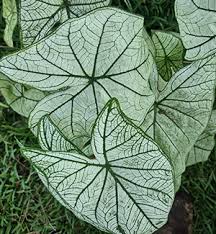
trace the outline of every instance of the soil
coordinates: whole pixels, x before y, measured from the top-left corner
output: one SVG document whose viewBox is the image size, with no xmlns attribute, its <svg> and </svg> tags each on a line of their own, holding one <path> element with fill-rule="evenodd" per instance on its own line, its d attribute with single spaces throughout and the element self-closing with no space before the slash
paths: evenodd
<svg viewBox="0 0 216 234">
<path fill-rule="evenodd" d="M 173 206 L 170 212 L 167 224 L 165 225 L 160 229 L 156 232 L 153 234 L 192 234 L 193 209 L 192 200 L 191 198 L 187 193 L 183 192 L 177 192 Z"/>
</svg>

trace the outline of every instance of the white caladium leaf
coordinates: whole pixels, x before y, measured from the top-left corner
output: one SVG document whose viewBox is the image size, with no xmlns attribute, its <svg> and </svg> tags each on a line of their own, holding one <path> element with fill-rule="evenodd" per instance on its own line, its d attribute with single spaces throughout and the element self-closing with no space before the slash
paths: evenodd
<svg viewBox="0 0 216 234">
<path fill-rule="evenodd" d="M 148 47 L 145 38 L 148 36 L 143 28 L 144 18 L 136 16 L 114 8 L 107 8 L 92 12 L 82 17 L 68 21 L 57 30 L 56 33 L 25 50 L 14 55 L 8 56 L 1 60 L 0 65 L 0 70 L 7 75 L 10 79 L 27 84 L 39 89 L 49 91 L 63 89 L 63 91 L 50 95 L 45 98 L 39 103 L 31 114 L 29 124 L 36 134 L 37 125 L 43 116 L 48 115 L 49 117 L 66 137 L 72 141 L 82 138 L 84 143 L 89 140 L 93 124 L 98 114 L 111 97 L 116 97 L 119 101 L 126 114 L 138 124 L 142 122 L 146 114 L 154 102 L 155 97 L 150 87 L 149 82 L 154 65 L 154 61 Z"/>
<path fill-rule="evenodd" d="M 5 77 L 1 75 L 0 80 L 0 91 L 3 96 L 10 107 L 19 114 L 26 117 L 29 117 L 30 112 L 33 110 L 36 105 L 41 99 L 45 97 L 45 93 L 42 92 L 42 91 L 31 88 L 28 88 L 23 85 L 16 83 L 13 82 L 9 80 Z"/>
<path fill-rule="evenodd" d="M 186 159 L 186 165 L 189 166 L 194 164 L 200 162 L 206 161 L 211 153 L 215 145 L 216 124 L 216 110 L 213 110 L 211 117 L 206 128 L 202 134 L 201 134 L 193 147 L 188 155 Z"/>
<path fill-rule="evenodd" d="M 142 234 L 148 234 L 152 233 L 167 222 L 167 218 L 174 198 L 173 169 L 169 161 L 155 143 L 151 140 L 124 115 L 120 109 L 118 104 L 115 100 L 111 100 L 102 111 L 97 120 L 93 130 L 91 143 L 94 153 L 95 159 L 89 159 L 86 157 L 75 153 L 57 152 L 28 149 L 23 150 L 24 155 L 31 161 L 37 170 L 41 179 L 55 198 L 80 218 L 90 223 L 100 229 L 111 233 L 122 234 L 120 233 L 129 234 L 133 233 Z"/>
<path fill-rule="evenodd" d="M 108 5 L 110 1 L 108 0 L 51 0 L 53 1 L 47 0 L 40 1 L 36 0 L 21 0 L 20 13 L 20 20 L 22 37 L 23 45 L 28 46 L 34 43 L 43 38 L 47 35 L 55 28 L 62 23 L 68 19 L 81 16 L 97 8 L 103 7 Z"/>
<path fill-rule="evenodd" d="M 8 46 L 13 47 L 13 33 L 17 23 L 17 11 L 16 0 L 4 0 L 2 1 L 3 9 L 3 16 L 5 20 L 6 24 L 6 26 L 4 32 L 4 40 Z"/>
<path fill-rule="evenodd" d="M 169 33 L 158 31 L 154 31 L 152 34 L 152 40 L 154 44 L 155 48 L 155 58 L 158 70 L 160 75 L 165 81 L 169 81 L 173 74 L 183 67 L 184 48 L 181 39 L 178 37 L 173 33 Z"/>
<path fill-rule="evenodd" d="M 182 69 L 173 76 L 164 89 L 159 95 L 154 105 L 148 114 L 143 124 L 143 128 L 159 145 L 170 158 L 174 165 L 176 177 L 180 176 L 184 172 L 186 157 L 192 147 L 200 135 L 204 130 L 207 124 L 211 114 L 214 99 L 215 81 L 216 77 L 215 58 L 210 58 L 195 62 L 188 66 Z"/>
<path fill-rule="evenodd" d="M 104 8 L 92 12 L 80 18 L 69 20 L 50 36 L 26 49 L 12 55 L 4 57 L 0 62 L 0 71 L 10 78 L 13 81 L 29 85 L 42 90 L 58 90 L 62 88 L 79 85 L 84 87 L 85 85 L 93 83 L 107 83 L 115 79 L 115 86 L 121 86 L 126 85 L 131 86 L 132 92 L 137 91 L 133 90 L 134 85 L 125 80 L 125 76 L 139 80 L 140 84 L 146 92 L 147 96 L 149 92 L 146 79 L 151 75 L 153 60 L 149 52 L 145 38 L 147 38 L 146 32 L 143 27 L 144 19 L 141 17 L 133 15 L 115 8 Z M 124 78 L 124 84 L 121 83 Z M 131 88 L 127 87 L 128 91 Z M 133 83 L 137 81 L 133 80 Z"/>
<path fill-rule="evenodd" d="M 216 53 L 216 7 L 215 0 L 176 0 L 175 9 L 180 31 L 181 36 L 184 45 L 186 49 L 186 59 L 191 60 L 195 60 L 203 58 L 207 56 L 212 53 Z"/>
</svg>

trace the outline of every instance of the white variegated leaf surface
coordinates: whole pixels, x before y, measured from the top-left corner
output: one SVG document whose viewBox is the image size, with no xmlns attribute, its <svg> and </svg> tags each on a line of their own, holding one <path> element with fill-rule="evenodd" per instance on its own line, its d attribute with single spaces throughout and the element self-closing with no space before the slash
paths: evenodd
<svg viewBox="0 0 216 234">
<path fill-rule="evenodd" d="M 122 234 L 120 233 L 129 234 L 133 233 L 140 234 L 148 234 L 152 233 L 167 222 L 167 218 L 174 198 L 173 169 L 169 161 L 155 143 L 151 140 L 124 115 L 120 109 L 118 104 L 115 100 L 111 100 L 102 111 L 97 120 L 93 130 L 91 143 L 95 159 L 90 159 L 77 153 L 58 152 L 28 149 L 23 150 L 24 155 L 33 163 L 44 183 L 57 200 L 73 212 L 80 218 L 90 223 L 100 229 L 111 233 Z"/>
<path fill-rule="evenodd" d="M 108 0 L 51 0 L 53 1 L 47 0 L 21 0 L 20 5 L 20 20 L 22 37 L 22 41 L 24 46 L 28 46 L 34 43 L 48 35 L 54 29 L 68 19 L 81 16 L 97 8 L 103 7 L 108 5 L 110 1 Z"/>
<path fill-rule="evenodd" d="M 45 116 L 40 120 L 39 127 L 38 136 L 39 143 L 41 147 L 43 150 L 54 151 L 72 152 L 74 151 L 79 153 L 80 154 L 90 157 L 93 155 L 92 150 L 90 143 L 90 140 L 84 143 L 83 145 L 83 139 L 81 138 L 75 139 L 77 140 L 72 141 L 60 132 L 58 128 L 49 117 L 50 116 Z M 84 147 L 80 148 L 79 147 L 80 145 Z"/>
<path fill-rule="evenodd" d="M 66 137 L 72 141 L 79 139 L 84 143 L 89 140 L 92 126 L 97 116 L 100 111 L 111 97 L 116 97 L 120 102 L 124 112 L 136 123 L 140 124 L 143 120 L 146 114 L 154 102 L 155 98 L 149 86 L 149 80 L 152 74 L 154 63 L 151 53 L 148 48 L 146 40 L 148 36 L 143 28 L 144 18 L 136 16 L 114 8 L 106 8 L 94 11 L 78 19 L 69 20 L 63 25 L 52 35 L 32 46 L 16 54 L 6 57 L 0 61 L 0 71 L 6 75 L 12 80 L 29 85 L 38 89 L 50 91 L 62 89 L 63 90 L 46 97 L 39 103 L 31 114 L 29 123 L 32 130 L 36 133 L 38 123 L 43 116 L 48 116 L 52 121 Z"/>
<path fill-rule="evenodd" d="M 167 84 L 163 91 L 159 92 L 156 102 L 147 115 L 147 116 L 143 123 L 143 129 L 158 143 L 160 147 L 170 158 L 174 165 L 176 178 L 184 172 L 186 157 L 190 150 L 206 127 L 211 114 L 214 100 L 215 84 L 216 74 L 215 57 L 210 57 L 207 59 L 195 62 L 176 73 Z M 152 84 L 156 90 L 157 81 L 155 78 Z"/>
<path fill-rule="evenodd" d="M 176 0 L 175 5 L 175 10 L 177 19 L 179 26 L 181 36 L 184 45 L 186 49 L 186 59 L 191 60 L 195 60 L 199 59 L 204 58 L 209 55 L 216 52 L 216 0 Z"/>
<path fill-rule="evenodd" d="M 64 137 L 49 117 L 45 116 L 45 117 L 41 119 L 39 127 L 38 136 L 39 143 L 41 147 L 43 150 L 54 151 L 72 151 L 74 150 L 74 146 L 69 140 Z"/>
<path fill-rule="evenodd" d="M 215 145 L 216 124 L 216 110 L 213 110 L 211 117 L 206 128 L 203 132 L 199 137 L 195 144 L 189 153 L 186 159 L 186 166 L 189 166 L 200 162 L 207 161 L 207 160 L 213 149 Z"/>
</svg>

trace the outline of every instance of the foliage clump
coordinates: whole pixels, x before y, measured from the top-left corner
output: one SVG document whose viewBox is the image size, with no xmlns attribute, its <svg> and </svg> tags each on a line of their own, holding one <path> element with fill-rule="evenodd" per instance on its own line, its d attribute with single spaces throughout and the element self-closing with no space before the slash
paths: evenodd
<svg viewBox="0 0 216 234">
<path fill-rule="evenodd" d="M 207 159 L 214 146 L 216 118 L 213 108 L 215 97 L 216 64 L 215 49 L 215 26 L 208 16 L 216 11 L 207 5 L 186 0 L 177 0 L 175 6 L 176 16 L 179 23 L 180 34 L 172 32 L 152 31 L 150 36 L 144 28 L 144 18 L 112 7 L 108 7 L 109 2 L 102 0 L 75 4 L 70 1 L 58 1 L 54 4 L 36 1 L 22 1 L 18 13 L 20 21 L 22 50 L 0 59 L 1 90 L 7 102 L 15 111 L 29 118 L 29 127 L 38 139 L 38 149 L 21 146 L 22 153 L 33 165 L 45 185 L 55 198 L 78 217 L 104 231 L 114 233 L 152 233 L 166 223 L 175 193 L 179 189 L 182 174 L 188 166 Z M 11 32 L 14 28 L 14 22 L 9 21 L 12 14 L 8 14 L 6 41 L 11 47 Z M 193 20 L 198 14 L 203 14 L 203 20 L 194 24 Z"/>
</svg>

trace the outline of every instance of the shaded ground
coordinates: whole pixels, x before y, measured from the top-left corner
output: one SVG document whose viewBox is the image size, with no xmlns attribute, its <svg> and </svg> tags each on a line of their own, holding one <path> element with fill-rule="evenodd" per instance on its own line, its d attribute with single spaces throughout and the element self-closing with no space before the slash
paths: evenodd
<svg viewBox="0 0 216 234">
<path fill-rule="evenodd" d="M 193 206 L 191 197 L 185 192 L 180 191 L 176 193 L 175 200 L 172 207 L 171 211 L 170 211 L 167 224 L 154 233 L 155 234 L 192 234 L 193 216 Z"/>
</svg>

